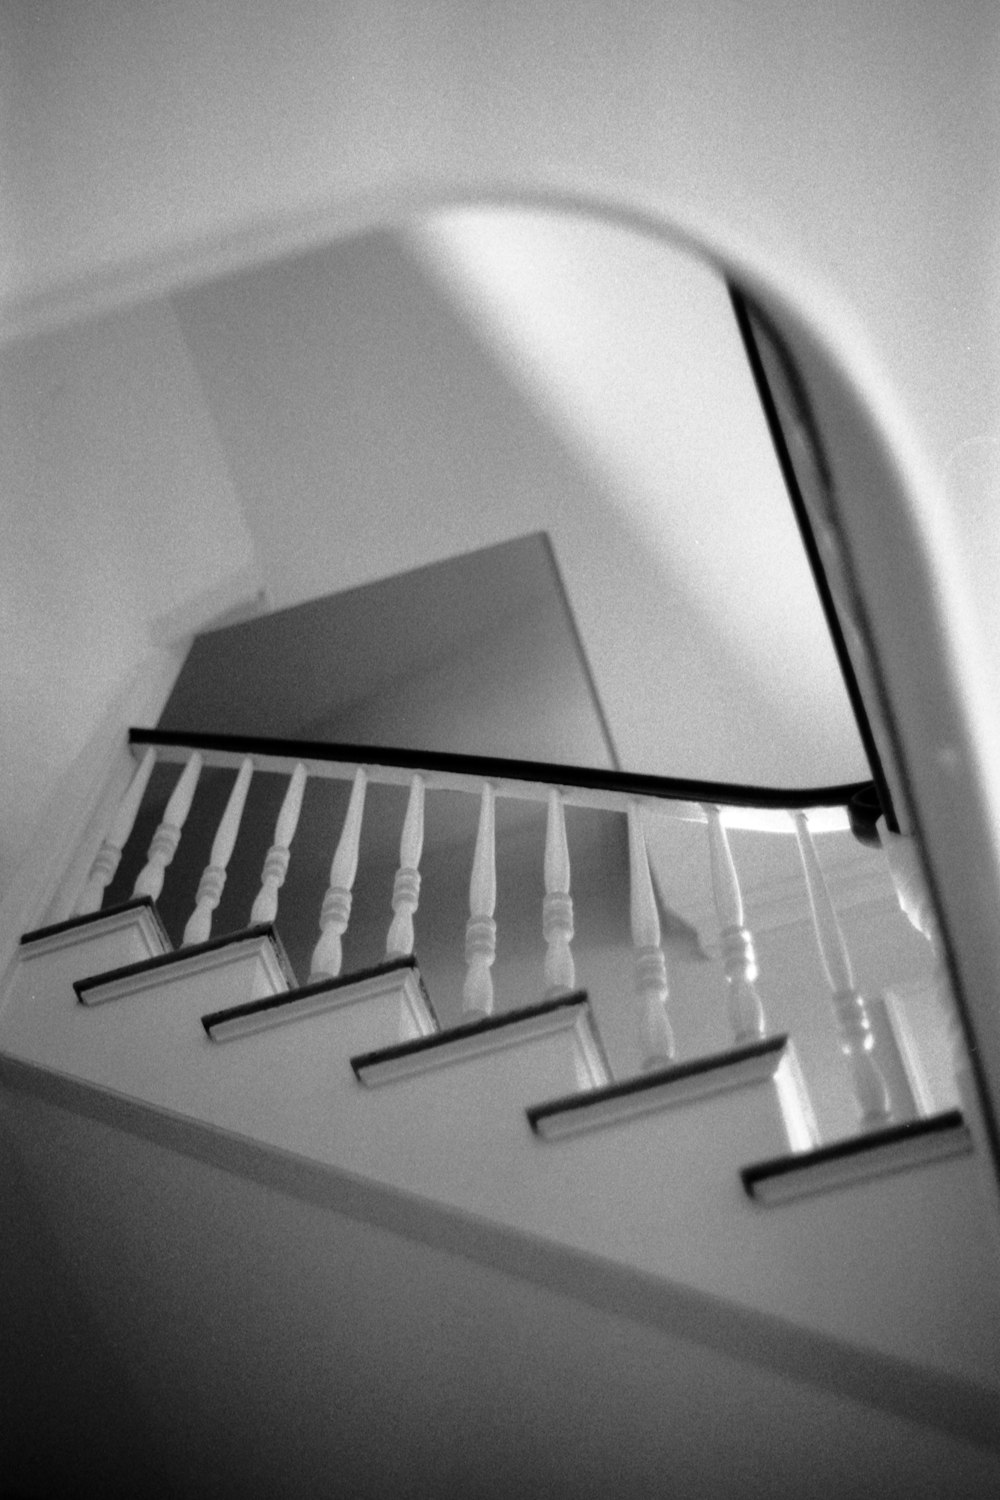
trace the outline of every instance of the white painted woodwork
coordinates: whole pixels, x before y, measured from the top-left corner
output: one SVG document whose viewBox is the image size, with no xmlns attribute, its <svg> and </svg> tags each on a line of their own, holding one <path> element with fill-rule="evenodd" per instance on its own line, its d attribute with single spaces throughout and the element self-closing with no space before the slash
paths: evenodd
<svg viewBox="0 0 1000 1500">
<path fill-rule="evenodd" d="M 892 1120 L 892 1107 L 886 1081 L 873 1056 L 874 1036 L 865 1000 L 856 987 L 846 944 L 834 909 L 805 814 L 797 811 L 793 817 L 821 963 L 830 990 L 841 1049 L 848 1061 L 862 1130 L 881 1128 Z"/>
<path fill-rule="evenodd" d="M 278 892 L 285 880 L 290 860 L 290 846 L 298 825 L 307 774 L 305 766 L 299 761 L 292 773 L 276 823 L 274 839 L 264 861 L 261 886 L 251 911 L 250 924 L 272 923 L 276 918 L 278 906 Z"/>
<path fill-rule="evenodd" d="M 387 938 L 386 956 L 390 959 L 411 955 L 414 947 L 414 915 L 419 906 L 420 880 L 419 866 L 423 848 L 424 832 L 424 780 L 420 774 L 414 774 L 410 786 L 410 791 L 400 842 L 400 863 L 395 876 L 392 900 L 393 917 Z"/>
<path fill-rule="evenodd" d="M 967 1046 L 945 966 L 943 942 L 936 908 L 928 884 L 916 839 L 912 835 L 891 833 L 886 827 L 883 818 L 877 823 L 881 844 L 886 856 L 900 908 L 914 928 L 926 939 L 934 956 L 935 964 L 931 982 L 942 1013 L 947 1017 L 950 1058 L 956 1090 L 967 1112 L 976 1093 Z"/>
<path fill-rule="evenodd" d="M 466 1014 L 486 1016 L 494 1011 L 494 991 L 491 971 L 496 951 L 496 925 L 493 919 L 496 897 L 494 788 L 486 781 L 482 786 L 479 818 L 470 884 L 470 916 L 466 928 L 465 954 L 468 967 L 463 989 L 463 1009 Z"/>
<path fill-rule="evenodd" d="M 119 805 L 109 829 L 91 868 L 85 887 L 74 909 L 74 915 L 84 915 L 100 910 L 104 891 L 113 878 L 120 862 L 122 851 L 132 831 L 142 799 L 156 760 L 156 753 L 154 747 L 148 747 Z"/>
<path fill-rule="evenodd" d="M 218 905 L 225 885 L 228 864 L 235 844 L 254 767 L 251 757 L 245 757 L 242 762 L 213 842 L 209 862 L 199 882 L 195 907 L 184 929 L 183 942 L 185 946 L 207 941 L 211 932 L 212 914 Z"/>
<path fill-rule="evenodd" d="M 640 1007 L 639 1024 L 643 1068 L 649 1069 L 662 1066 L 674 1059 L 675 1042 L 666 1011 L 666 1003 L 669 995 L 665 955 L 662 950 L 660 921 L 652 881 L 639 804 L 630 799 L 627 812 L 629 845 L 631 930 L 635 951 L 635 983 Z"/>
<path fill-rule="evenodd" d="M 734 1040 L 738 1045 L 764 1037 L 766 1026 L 763 1006 L 755 986 L 758 970 L 752 935 L 745 923 L 744 906 L 737 873 L 728 838 L 717 806 L 707 806 L 710 863 L 713 892 L 720 930 L 720 940 L 728 993 L 728 1010 Z"/>
<path fill-rule="evenodd" d="M 367 779 L 365 768 L 358 767 L 355 773 L 345 821 L 332 863 L 329 885 L 320 913 L 321 934 L 313 953 L 309 978 L 311 982 L 339 976 L 342 965 L 342 939 L 350 918 L 353 885 L 356 874 Z"/>
<path fill-rule="evenodd" d="M 571 873 L 562 796 L 558 789 L 551 788 L 548 801 L 544 869 L 543 932 L 547 945 L 544 969 L 547 998 L 553 998 L 573 990 L 576 984 L 574 961 L 570 946 L 574 933 L 573 903 L 570 894 Z"/>
<path fill-rule="evenodd" d="M 174 857 L 191 804 L 204 760 L 199 751 L 191 753 L 167 804 L 163 818 L 149 846 L 148 859 L 135 884 L 133 894 L 137 896 L 145 895 L 155 900 L 162 890 L 166 867 Z"/>
</svg>

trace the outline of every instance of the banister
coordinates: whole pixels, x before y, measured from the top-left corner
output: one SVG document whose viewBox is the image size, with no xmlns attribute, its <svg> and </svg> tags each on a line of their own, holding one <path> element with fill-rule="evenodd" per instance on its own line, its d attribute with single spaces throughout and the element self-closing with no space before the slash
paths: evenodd
<svg viewBox="0 0 1000 1500">
<path fill-rule="evenodd" d="M 790 812 L 804 811 L 815 833 L 849 829 L 848 803 L 871 790 L 870 781 L 815 788 L 768 788 L 522 760 L 374 746 L 360 746 L 278 738 L 134 728 L 129 731 L 129 744 L 136 748 L 157 747 L 162 761 L 182 760 L 189 751 L 199 751 L 207 766 L 237 768 L 246 755 L 268 759 L 270 769 L 291 772 L 300 761 L 312 775 L 350 777 L 359 765 L 368 768 L 370 782 L 408 783 L 412 771 L 424 773 L 429 787 L 479 792 L 483 779 L 493 783 L 497 791 L 529 800 L 547 801 L 552 785 L 563 790 L 567 805 L 608 807 L 630 798 L 671 803 L 671 815 L 686 821 L 706 822 L 705 805 L 720 807 L 725 825 L 767 832 L 794 833 Z"/>
<path fill-rule="evenodd" d="M 432 751 L 135 728 L 128 739 L 139 766 L 105 843 L 122 845 L 137 793 L 149 778 L 151 754 L 171 766 L 140 830 L 144 841 L 153 818 L 161 817 L 135 894 L 158 894 L 190 807 L 201 766 L 235 772 L 183 936 L 184 949 L 206 940 L 240 828 L 245 794 L 258 772 L 289 779 L 287 787 L 271 787 L 265 800 L 270 835 L 274 792 L 282 796 L 258 891 L 259 850 L 253 851 L 252 893 L 242 890 L 219 919 L 239 931 L 248 914 L 273 921 L 308 778 L 353 783 L 323 894 L 315 877 L 318 847 L 333 842 L 332 810 L 342 799 L 330 800 L 302 860 L 303 880 L 288 911 L 296 965 L 308 961 L 311 983 L 340 976 L 358 866 L 366 786 L 374 782 L 408 792 L 396 863 L 396 825 L 380 823 L 378 841 L 366 845 L 359 924 L 348 936 L 347 968 L 369 961 L 374 947 L 394 958 L 414 953 L 414 917 L 420 897 L 424 793 L 458 792 L 479 802 L 478 828 L 470 865 L 464 978 L 457 952 L 458 921 L 433 902 L 428 913 L 429 948 L 455 1008 L 460 992 L 463 1015 L 491 1016 L 495 1008 L 493 965 L 501 949 L 517 987 L 536 983 L 553 999 L 575 984 L 573 894 L 564 805 L 589 808 L 628 820 L 628 876 L 618 861 L 601 890 L 601 911 L 616 921 L 591 929 L 583 950 L 606 999 L 633 988 L 639 1037 L 620 1041 L 627 1070 L 665 1067 L 678 1049 L 669 1015 L 670 978 L 661 881 L 678 848 L 685 873 L 701 879 L 692 861 L 699 842 L 671 838 L 670 822 L 700 823 L 710 870 L 731 1033 L 735 1047 L 751 1045 L 767 1035 L 752 925 L 748 922 L 738 864 L 747 856 L 744 845 L 730 843 L 726 829 L 792 834 L 798 842 L 822 975 L 852 1092 L 851 1107 L 864 1130 L 904 1117 L 916 1107 L 889 1022 L 855 984 L 848 944 L 829 894 L 814 834 L 853 827 L 848 806 L 872 795 L 867 783 L 821 788 L 777 789 Z M 545 848 L 521 848 L 516 874 L 524 893 L 537 859 L 544 963 L 534 921 L 526 927 L 525 907 L 497 902 L 497 797 L 537 803 L 545 818 Z M 817 1122 L 796 1061 L 788 1115 L 789 1141 L 816 1142 Z M 617 972 L 630 959 L 621 919 L 627 894 L 634 984 L 623 987 Z M 815 1051 L 829 1023 L 798 1022 L 795 1029 Z M 184 869 L 173 884 L 189 886 L 173 900 L 190 912 L 192 871 Z M 814 968 L 804 958 L 794 988 L 814 985 Z M 434 891 L 453 890 L 453 867 L 443 883 L 438 861 Z M 122 885 L 131 882 L 136 852 L 124 861 Z M 396 868 L 391 884 L 392 922 L 385 937 L 390 905 L 387 857 Z M 109 860 L 102 845 L 94 865 L 100 875 Z M 498 924 L 509 920 L 503 942 L 498 946 Z M 807 948 L 796 938 L 794 963 Z M 81 904 L 92 900 L 93 874 Z M 318 913 L 319 939 L 308 915 Z"/>
</svg>

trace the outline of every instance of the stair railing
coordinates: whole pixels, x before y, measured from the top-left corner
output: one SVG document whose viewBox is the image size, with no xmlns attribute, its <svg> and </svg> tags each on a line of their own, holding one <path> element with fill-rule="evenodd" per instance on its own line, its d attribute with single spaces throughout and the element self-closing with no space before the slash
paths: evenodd
<svg viewBox="0 0 1000 1500">
<path fill-rule="evenodd" d="M 729 836 L 736 829 L 792 836 L 798 843 L 819 962 L 829 987 L 837 1033 L 862 1130 L 893 1121 L 893 1101 L 877 1055 L 866 1001 L 855 986 L 850 959 L 817 852 L 816 837 L 850 828 L 848 804 L 863 788 L 855 785 L 796 791 L 698 782 L 480 757 L 133 729 L 129 741 L 139 764 L 104 839 L 76 905 L 78 913 L 97 911 L 132 832 L 155 762 L 182 766 L 133 893 L 157 898 L 182 836 L 203 767 L 237 772 L 184 933 L 184 945 L 207 941 L 239 833 L 249 785 L 255 770 L 288 774 L 288 783 L 248 922 L 274 922 L 308 783 L 315 778 L 351 782 L 348 808 L 334 849 L 326 893 L 317 897 L 317 938 L 311 961 L 310 982 L 340 976 L 360 853 L 367 787 L 382 783 L 408 789 L 384 952 L 392 959 L 413 953 L 420 894 L 425 800 L 443 791 L 464 793 L 479 800 L 478 826 L 470 864 L 462 1005 L 467 1020 L 491 1014 L 496 1004 L 492 969 L 497 955 L 496 803 L 503 798 L 546 804 L 546 832 L 540 856 L 542 896 L 539 995 L 557 997 L 577 985 L 570 851 L 565 822 L 566 808 L 590 808 L 624 815 L 627 828 L 636 1021 L 642 1067 L 659 1070 L 675 1062 L 676 1046 L 669 1010 L 668 954 L 662 937 L 661 903 L 647 845 L 646 827 L 665 817 L 704 826 L 733 1044 L 759 1042 L 768 1028 L 758 984 L 758 963 Z"/>
</svg>

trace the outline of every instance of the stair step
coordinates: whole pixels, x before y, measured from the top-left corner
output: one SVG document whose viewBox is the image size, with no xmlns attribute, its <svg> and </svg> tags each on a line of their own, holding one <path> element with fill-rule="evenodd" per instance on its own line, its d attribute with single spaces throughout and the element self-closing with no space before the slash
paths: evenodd
<svg viewBox="0 0 1000 1500">
<path fill-rule="evenodd" d="M 1000 1293 L 993 1295 L 985 1319 L 978 1316 L 992 1261 L 976 1211 L 978 1177 L 961 1116 L 870 1137 L 834 1154 L 859 1156 L 920 1135 L 947 1140 L 948 1161 L 928 1158 L 927 1178 L 903 1171 L 853 1186 L 849 1200 L 814 1193 L 777 1214 L 765 1212 L 743 1192 L 738 1164 L 756 1160 L 761 1177 L 792 1178 L 813 1161 L 830 1160 L 831 1148 L 788 1157 L 788 1114 L 781 1082 L 793 1050 L 779 1037 L 621 1084 L 611 1084 L 583 992 L 373 1051 L 353 1044 L 374 1016 L 399 1016 L 399 993 L 369 991 L 367 1003 L 349 1003 L 377 974 L 291 990 L 273 931 L 265 927 L 79 980 L 87 1003 L 79 1004 L 71 982 L 32 1001 L 29 971 L 77 961 L 72 946 L 23 963 L 13 1047 L 5 1013 L 0 1046 L 20 1058 L 166 1111 L 343 1173 L 346 1180 L 379 1182 L 407 1201 L 438 1201 L 478 1224 L 497 1224 L 639 1273 L 785 1317 L 806 1327 L 916 1360 L 934 1356 L 940 1287 L 961 1301 L 969 1335 L 958 1368 L 978 1378 L 994 1368 Z M 204 1021 L 227 1020 L 258 1026 L 220 1046 Z M 837 1229 L 847 1211 L 865 1264 L 843 1255 Z M 540 1149 L 544 1118 L 556 1128 L 569 1123 L 569 1139 Z M 394 968 L 396 986 L 416 981 L 416 963 Z M 609 1122 L 604 1110 L 618 1111 L 619 1129 L 580 1128 Z M 129 996 L 127 1004 L 92 1003 Z"/>
<path fill-rule="evenodd" d="M 775 1206 L 809 1194 L 828 1191 L 955 1156 L 971 1153 L 973 1146 L 971 1134 L 959 1110 L 953 1110 L 832 1143 L 806 1152 L 778 1157 L 743 1168 L 740 1173 L 747 1195 L 764 1206 Z"/>
<path fill-rule="evenodd" d="M 22 937 L 0 1009 L 0 1048 L 9 1053 L 57 1065 L 47 1051 L 78 1007 L 73 985 L 81 975 L 155 961 L 170 953 L 171 945 L 151 898 L 141 897 L 118 906 L 28 931 Z"/>
<path fill-rule="evenodd" d="M 259 952 L 271 987 L 264 992 L 269 994 L 295 983 L 294 975 L 277 933 L 270 925 L 261 925 L 211 939 L 203 943 L 75 980 L 73 987 L 81 1004 L 92 1006 L 116 999 L 135 996 L 145 990 L 229 967 L 240 948 L 254 949 Z"/>
<path fill-rule="evenodd" d="M 588 997 L 583 990 L 562 997 L 468 1023 L 443 1032 L 352 1057 L 351 1066 L 359 1081 L 369 1087 L 388 1083 L 564 1031 L 572 1034 L 580 1088 L 602 1087 L 611 1075 L 592 1017 Z"/>
<path fill-rule="evenodd" d="M 427 1037 L 439 1032 L 438 1022 L 415 957 L 405 957 L 329 980 L 319 981 L 285 992 L 204 1015 L 201 1020 L 206 1033 L 215 1042 L 225 1042 L 363 1002 L 370 1016 L 374 1002 L 387 1001 L 396 1026 L 388 1031 L 402 1040 Z"/>
<path fill-rule="evenodd" d="M 102 951 L 110 947 L 115 938 L 123 938 L 125 947 L 133 937 L 144 959 L 153 959 L 171 951 L 171 944 L 153 902 L 148 895 L 136 895 L 134 899 L 98 912 L 89 912 L 84 916 L 71 916 L 62 922 L 51 922 L 48 927 L 37 927 L 21 937 L 21 959 L 35 959 L 65 950 L 93 957 L 98 945 Z"/>
<path fill-rule="evenodd" d="M 262 925 L 170 953 L 81 974 L 81 961 L 93 959 L 92 949 L 62 948 L 37 964 L 23 963 L 0 1026 L 0 1046 L 4 1051 L 159 1104 L 183 1108 L 190 1095 L 188 1074 L 201 1049 L 210 1046 L 199 1024 L 209 998 L 231 1005 L 284 991 L 295 981 L 274 928 Z"/>
<path fill-rule="evenodd" d="M 555 1140 L 587 1130 L 620 1123 L 648 1113 L 680 1105 L 730 1089 L 761 1083 L 773 1078 L 787 1058 L 788 1037 L 780 1035 L 753 1044 L 651 1071 L 580 1094 L 573 1094 L 528 1108 L 526 1113 L 533 1131 L 544 1140 Z"/>
<path fill-rule="evenodd" d="M 149 958 L 169 952 L 172 946 L 152 899 L 146 895 L 106 909 L 74 917 L 30 931 L 22 935 L 20 942 L 22 955 L 33 958 L 67 948 L 79 949 L 100 939 L 127 932 L 136 932 L 146 944 Z"/>
</svg>

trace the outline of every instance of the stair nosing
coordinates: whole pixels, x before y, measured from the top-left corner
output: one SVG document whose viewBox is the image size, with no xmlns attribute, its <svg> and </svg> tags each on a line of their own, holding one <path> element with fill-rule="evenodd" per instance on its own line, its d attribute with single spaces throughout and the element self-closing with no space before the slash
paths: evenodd
<svg viewBox="0 0 1000 1500">
<path fill-rule="evenodd" d="M 649 1071 L 593 1089 L 566 1095 L 526 1108 L 526 1115 L 533 1131 L 541 1136 L 540 1122 L 554 1117 L 598 1111 L 606 1105 L 668 1090 L 671 1086 L 711 1075 L 740 1064 L 774 1055 L 776 1068 L 788 1044 L 788 1036 L 782 1033 L 750 1044 Z M 649 1105 L 649 1111 L 668 1107 L 671 1101 L 666 1098 Z M 593 1125 L 616 1122 L 610 1118 L 606 1121 L 594 1121 Z"/>
<path fill-rule="evenodd" d="M 388 1047 L 353 1056 L 350 1060 L 351 1066 L 359 1082 L 363 1082 L 362 1073 L 383 1063 L 390 1063 L 410 1057 L 417 1057 L 482 1036 L 489 1036 L 522 1022 L 553 1014 L 562 1009 L 574 1009 L 589 1010 L 589 996 L 585 990 L 576 990 L 567 995 L 466 1023 L 442 1030 L 435 1035 L 394 1044 Z"/>
<path fill-rule="evenodd" d="M 922 1164 L 898 1149 L 919 1142 L 928 1142 L 927 1162 L 943 1159 L 943 1153 L 933 1150 L 935 1143 L 952 1139 L 953 1144 L 947 1154 L 966 1154 L 973 1146 L 971 1134 L 960 1109 L 949 1109 L 932 1115 L 849 1137 L 799 1153 L 791 1153 L 752 1164 L 739 1170 L 747 1196 L 765 1206 L 790 1201 L 796 1197 L 850 1184 L 851 1164 L 857 1164 L 856 1181 Z M 766 1184 L 782 1182 L 790 1185 L 770 1198 Z M 836 1167 L 844 1167 L 843 1174 L 836 1174 Z M 834 1174 L 824 1172 L 824 1168 L 834 1168 Z"/>
<path fill-rule="evenodd" d="M 22 933 L 19 944 L 28 946 L 77 929 L 84 929 L 109 918 L 116 918 L 132 911 L 148 910 L 168 953 L 174 951 L 153 898 L 147 896 L 132 897 L 128 901 L 89 913 L 74 916 Z"/>
<path fill-rule="evenodd" d="M 266 938 L 271 943 L 279 968 L 286 979 L 295 984 L 295 977 L 279 936 L 273 925 L 268 922 L 209 939 L 202 943 L 180 948 L 154 957 L 76 980 L 73 986 L 80 1003 L 87 1004 L 83 997 L 88 991 L 162 969 L 166 969 L 224 948 Z"/>
<path fill-rule="evenodd" d="M 415 954 L 409 955 L 327 980 L 320 980 L 277 994 L 204 1015 L 201 1019 L 206 1034 L 214 1040 L 213 1028 L 223 1022 L 236 1020 L 293 1005 L 314 995 L 337 991 L 378 976 L 408 969 L 414 972 L 424 1002 L 435 1027 L 439 1029 L 439 1022 L 422 977 Z"/>
</svg>

